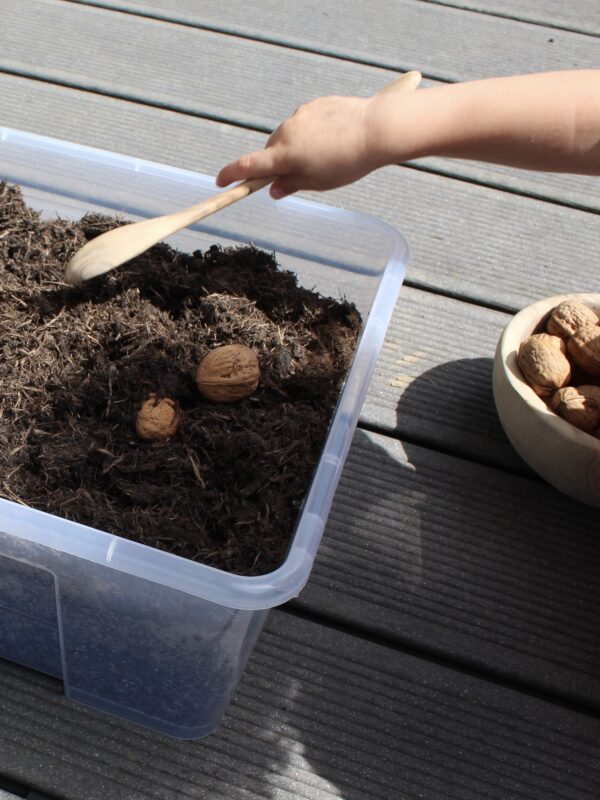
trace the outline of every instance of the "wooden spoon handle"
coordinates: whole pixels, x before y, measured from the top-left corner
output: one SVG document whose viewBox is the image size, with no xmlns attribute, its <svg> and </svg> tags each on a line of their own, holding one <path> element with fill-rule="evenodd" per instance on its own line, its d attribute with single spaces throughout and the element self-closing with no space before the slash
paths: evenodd
<svg viewBox="0 0 600 800">
<path fill-rule="evenodd" d="M 386 84 L 385 86 L 376 93 L 378 95 L 395 92 L 411 91 L 416 89 L 421 82 L 422 76 L 419 71 L 414 70 L 408 72 Z"/>
<path fill-rule="evenodd" d="M 206 200 L 168 216 L 173 223 L 173 233 L 191 225 L 212 214 L 244 198 L 266 186 L 275 180 L 274 176 L 249 179 Z"/>
</svg>

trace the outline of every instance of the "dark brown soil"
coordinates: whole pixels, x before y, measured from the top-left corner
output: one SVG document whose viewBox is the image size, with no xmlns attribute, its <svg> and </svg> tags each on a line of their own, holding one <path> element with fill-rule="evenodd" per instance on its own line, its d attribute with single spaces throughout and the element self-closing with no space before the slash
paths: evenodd
<svg viewBox="0 0 600 800">
<path fill-rule="evenodd" d="M 44 220 L 24 205 L 19 188 L 0 183 L 0 494 L 9 499 L 239 574 L 262 574 L 282 562 L 361 329 L 356 308 L 298 287 L 293 273 L 279 270 L 272 255 L 251 247 L 183 254 L 161 244 L 114 272 L 75 288 L 62 283 L 66 261 L 86 241 L 120 222 L 93 214 L 78 221 Z M 197 363 L 213 346 L 240 342 L 255 349 L 261 365 L 261 381 L 254 396 L 234 404 L 214 404 L 200 397 L 193 379 Z M 147 444 L 136 438 L 134 422 L 139 405 L 150 393 L 175 398 L 183 411 L 181 426 L 169 444 Z"/>
</svg>

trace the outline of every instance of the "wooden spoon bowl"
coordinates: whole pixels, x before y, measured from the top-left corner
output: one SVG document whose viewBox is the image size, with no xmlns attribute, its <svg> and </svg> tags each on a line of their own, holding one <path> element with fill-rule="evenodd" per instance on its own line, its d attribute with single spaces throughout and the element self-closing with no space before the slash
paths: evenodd
<svg viewBox="0 0 600 800">
<path fill-rule="evenodd" d="M 600 508 L 600 440 L 578 429 L 555 414 L 524 380 L 517 363 L 517 354 L 521 342 L 537 330 L 554 307 L 565 300 L 577 300 L 591 307 L 600 314 L 600 294 L 570 294 L 546 298 L 522 310 L 511 320 L 502 333 L 496 350 L 493 375 L 493 389 L 495 402 L 502 425 L 514 448 L 529 466 L 555 488 L 575 499 Z"/>
</svg>

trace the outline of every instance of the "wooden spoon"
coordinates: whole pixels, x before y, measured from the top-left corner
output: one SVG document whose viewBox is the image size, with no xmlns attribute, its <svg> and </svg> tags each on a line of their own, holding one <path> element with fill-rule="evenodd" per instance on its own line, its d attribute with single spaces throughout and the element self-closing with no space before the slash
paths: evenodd
<svg viewBox="0 0 600 800">
<path fill-rule="evenodd" d="M 145 251 L 156 243 L 180 230 L 189 226 L 266 186 L 275 180 L 276 176 L 247 180 L 209 199 L 187 208 L 167 215 L 128 224 L 111 230 L 86 243 L 68 262 L 65 273 L 66 282 L 76 284 L 107 272 Z M 385 86 L 378 94 L 413 90 L 420 84 L 421 74 L 417 71 L 410 71 Z"/>
</svg>

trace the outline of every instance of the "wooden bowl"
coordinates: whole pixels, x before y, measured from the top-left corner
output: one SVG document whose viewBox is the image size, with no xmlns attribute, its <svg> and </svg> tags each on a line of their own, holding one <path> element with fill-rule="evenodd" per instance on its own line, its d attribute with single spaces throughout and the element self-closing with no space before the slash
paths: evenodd
<svg viewBox="0 0 600 800">
<path fill-rule="evenodd" d="M 551 297 L 540 301 L 518 312 L 503 331 L 496 350 L 493 375 L 493 389 L 495 402 L 501 422 L 508 437 L 515 449 L 527 464 L 555 488 L 575 499 L 600 508 L 600 440 L 578 429 L 555 414 L 524 380 L 517 363 L 517 353 L 521 342 L 537 330 L 554 307 L 566 299 L 578 300 L 591 307 L 600 314 L 600 294 L 571 294 Z"/>
</svg>

